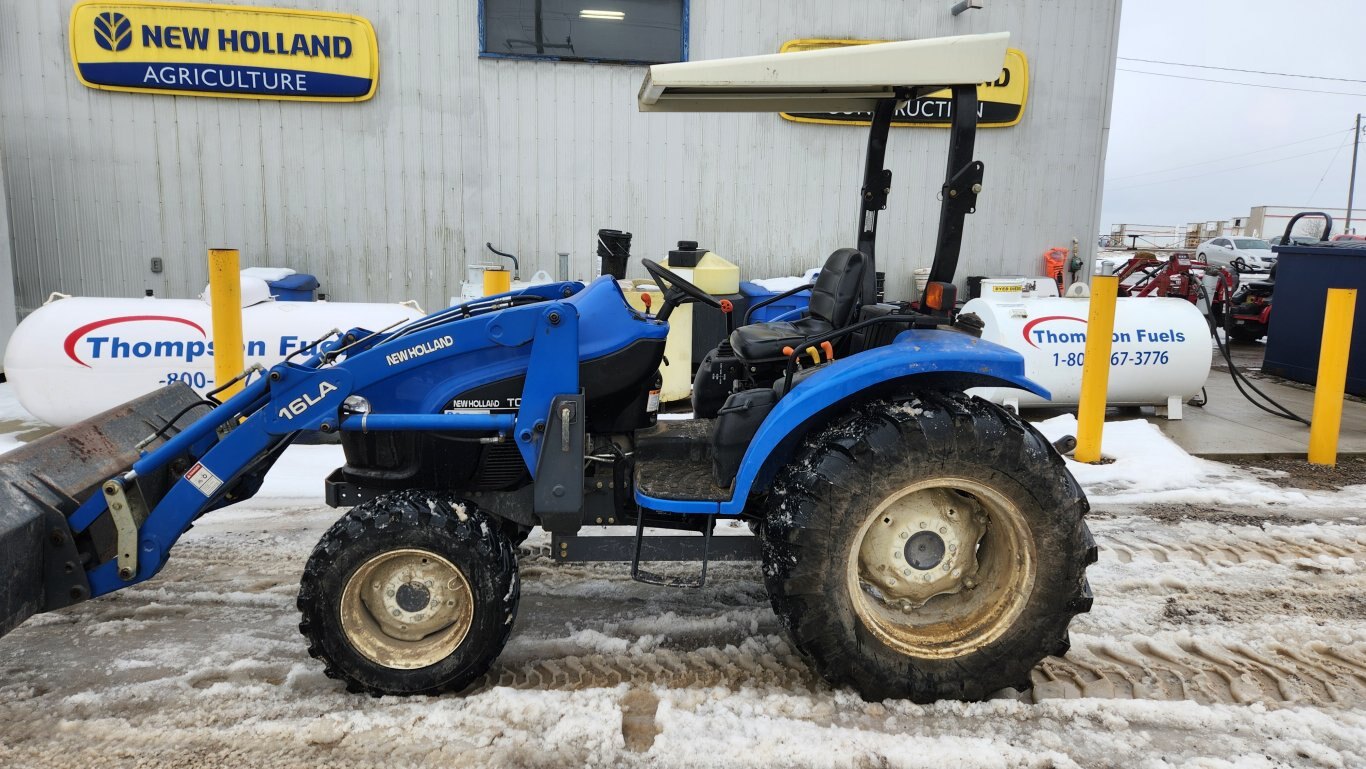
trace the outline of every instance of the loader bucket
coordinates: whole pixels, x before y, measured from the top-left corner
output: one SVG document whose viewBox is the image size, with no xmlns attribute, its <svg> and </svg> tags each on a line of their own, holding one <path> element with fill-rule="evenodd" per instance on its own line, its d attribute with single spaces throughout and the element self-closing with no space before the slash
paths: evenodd
<svg viewBox="0 0 1366 769">
<path fill-rule="evenodd" d="M 136 444 L 149 436 L 186 408 L 202 400 L 191 388 L 178 382 L 0 455 L 0 635 L 4 635 L 33 614 L 71 605 L 91 597 L 85 569 L 114 555 L 115 529 L 106 512 L 89 527 L 77 543 L 66 519 L 108 479 L 128 471 L 140 456 Z M 182 463 L 172 463 L 171 467 L 139 481 L 150 506 L 166 492 L 171 472 Z M 207 411 L 207 404 L 187 413 L 176 424 L 182 428 Z M 175 427 L 149 449 L 179 432 Z"/>
</svg>

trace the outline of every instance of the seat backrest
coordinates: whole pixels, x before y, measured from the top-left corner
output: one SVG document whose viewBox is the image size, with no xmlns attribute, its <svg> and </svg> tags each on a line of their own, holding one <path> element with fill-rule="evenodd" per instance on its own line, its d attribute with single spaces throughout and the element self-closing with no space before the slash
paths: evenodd
<svg viewBox="0 0 1366 769">
<path fill-rule="evenodd" d="M 862 288 L 866 261 L 864 256 L 858 249 L 842 248 L 833 252 L 823 266 L 812 290 L 809 305 L 809 315 L 828 321 L 836 328 L 843 327 L 850 322 L 858 305 Z"/>
</svg>

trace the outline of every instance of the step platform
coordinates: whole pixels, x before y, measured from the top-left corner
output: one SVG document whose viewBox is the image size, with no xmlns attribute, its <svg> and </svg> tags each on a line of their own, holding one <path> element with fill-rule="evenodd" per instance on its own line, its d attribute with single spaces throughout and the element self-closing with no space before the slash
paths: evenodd
<svg viewBox="0 0 1366 769">
<path fill-rule="evenodd" d="M 730 500 L 731 488 L 716 485 L 713 475 L 711 432 L 716 420 L 704 419 L 662 420 L 654 427 L 638 433 L 635 452 L 635 483 L 637 490 L 650 497 L 677 500 L 721 501 Z"/>
</svg>

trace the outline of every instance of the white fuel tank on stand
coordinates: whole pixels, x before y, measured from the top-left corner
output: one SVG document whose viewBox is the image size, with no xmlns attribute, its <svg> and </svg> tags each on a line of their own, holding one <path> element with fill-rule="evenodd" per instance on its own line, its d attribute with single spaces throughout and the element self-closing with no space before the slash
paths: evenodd
<svg viewBox="0 0 1366 769">
<path fill-rule="evenodd" d="M 1154 405 L 1166 407 L 1169 419 L 1181 419 L 1181 405 L 1202 390 L 1211 366 L 1211 346 L 1208 322 L 1191 302 L 1174 298 L 1121 298 L 1117 300 L 1107 399 L 1109 405 Z M 970 300 L 961 311 L 975 314 L 985 323 L 981 339 L 1006 346 L 1022 354 L 1026 363 L 1026 376 L 1051 391 L 1051 401 L 1019 389 L 996 387 L 973 388 L 967 392 L 1007 406 L 1021 407 L 1072 406 L 1079 402 L 1090 299 L 1082 298 L 1039 298 L 1010 301 Z"/>
<path fill-rule="evenodd" d="M 57 427 L 73 424 L 174 381 L 183 381 L 202 394 L 214 388 L 211 306 L 201 299 L 118 298 L 70 297 L 48 302 L 23 320 L 12 335 L 4 356 L 5 373 L 24 409 Z M 270 301 L 268 291 L 264 299 L 242 309 L 246 366 L 256 363 L 269 366 L 333 329 L 364 328 L 377 331 L 398 322 L 423 317 L 423 312 L 406 304 Z M 251 301 L 261 293 L 243 278 L 244 301 Z"/>
</svg>

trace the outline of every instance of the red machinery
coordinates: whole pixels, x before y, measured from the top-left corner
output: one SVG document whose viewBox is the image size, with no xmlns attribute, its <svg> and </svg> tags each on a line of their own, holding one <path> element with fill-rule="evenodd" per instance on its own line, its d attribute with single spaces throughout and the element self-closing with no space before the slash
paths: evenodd
<svg viewBox="0 0 1366 769">
<path fill-rule="evenodd" d="M 1255 341 L 1266 334 L 1271 310 L 1271 298 L 1274 285 L 1274 267 L 1271 280 L 1242 283 L 1237 272 L 1223 267 L 1213 267 L 1205 262 L 1191 259 L 1188 253 L 1174 253 L 1165 260 L 1147 251 L 1137 253 L 1115 273 L 1119 281 L 1118 294 L 1122 297 L 1146 297 L 1150 296 L 1184 298 L 1198 305 L 1205 277 L 1212 274 L 1216 276 L 1215 284 L 1208 297 L 1210 310 L 1216 323 L 1224 327 L 1230 338 L 1239 341 Z"/>
<path fill-rule="evenodd" d="M 1203 261 L 1192 260 L 1187 253 L 1175 253 L 1164 261 L 1151 252 L 1143 251 L 1136 254 L 1115 273 L 1119 281 L 1118 294 L 1122 297 L 1144 297 L 1151 296 L 1184 298 L 1194 303 L 1198 300 L 1201 281 L 1212 269 Z M 1218 269 L 1219 279 L 1212 301 L 1221 302 L 1237 281 L 1226 269 Z"/>
</svg>

